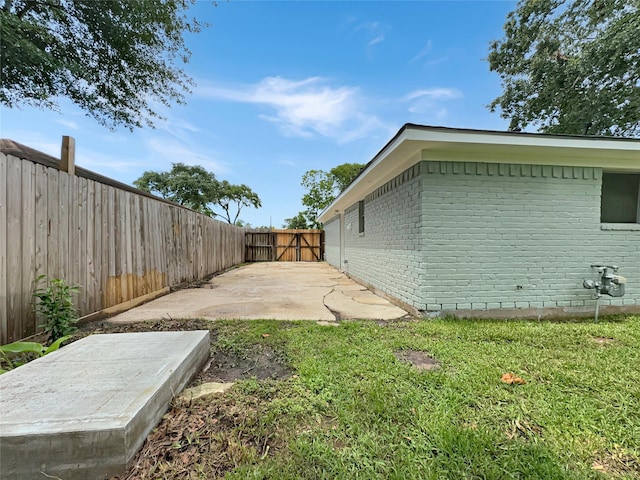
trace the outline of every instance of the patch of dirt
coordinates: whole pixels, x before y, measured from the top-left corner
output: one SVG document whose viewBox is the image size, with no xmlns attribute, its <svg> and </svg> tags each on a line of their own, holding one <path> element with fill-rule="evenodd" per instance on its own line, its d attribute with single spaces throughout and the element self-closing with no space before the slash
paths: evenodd
<svg viewBox="0 0 640 480">
<path fill-rule="evenodd" d="M 96 322 L 82 326 L 74 338 L 74 341 L 91 334 L 169 331 L 210 330 L 211 357 L 203 370 L 195 377 L 190 386 L 208 382 L 228 382 L 255 377 L 258 380 L 281 380 L 291 377 L 292 371 L 288 366 L 285 358 L 266 345 L 258 344 L 236 352 L 225 351 L 217 347 L 217 333 L 215 329 L 215 321 L 211 321 L 199 319 L 161 319 L 163 320 L 139 322 L 123 324 L 113 324 L 106 321 Z"/>
<path fill-rule="evenodd" d="M 86 324 L 79 327 L 76 340 L 90 334 L 98 333 L 102 334 L 115 333 L 149 332 L 158 331 L 179 331 L 202 330 L 210 330 L 212 345 L 217 338 L 213 321 L 198 319 L 160 319 L 162 320 L 145 321 L 122 324 L 111 323 L 106 320 Z"/>
<path fill-rule="evenodd" d="M 419 370 L 435 370 L 441 367 L 439 362 L 424 351 L 407 350 L 398 351 L 393 353 L 398 360 L 411 364 L 415 368 Z"/>
<path fill-rule="evenodd" d="M 288 378 L 292 375 L 292 371 L 286 364 L 286 360 L 268 347 L 263 345 L 254 345 L 250 350 L 245 352 L 241 355 L 217 349 L 213 353 L 207 368 L 194 379 L 193 385 L 209 382 L 230 382 L 254 377 L 258 380 L 280 380 Z"/>
<path fill-rule="evenodd" d="M 607 345 L 611 344 L 615 342 L 615 338 L 606 337 L 602 337 L 597 336 L 592 338 L 597 344 L 602 345 Z"/>
<path fill-rule="evenodd" d="M 535 437 L 541 437 L 543 433 L 543 428 L 539 425 L 527 421 L 523 419 L 515 419 L 510 421 L 506 430 L 506 437 L 510 440 L 516 438 L 520 438 L 526 440 L 531 440 Z"/>
<path fill-rule="evenodd" d="M 242 265 L 235 265 L 233 266 L 214 273 L 213 274 L 209 274 L 202 278 L 202 279 L 190 282 L 184 282 L 170 287 L 170 292 L 174 292 L 179 290 L 197 288 L 203 288 L 214 289 L 215 285 L 210 282 L 213 278 L 240 267 Z"/>
<path fill-rule="evenodd" d="M 599 454 L 592 464 L 592 469 L 613 476 L 629 476 L 632 478 L 640 478 L 640 458 L 634 455 L 626 449 L 620 448 L 612 451 L 608 450 Z"/>
<path fill-rule="evenodd" d="M 396 319 L 388 319 L 390 320 L 380 319 L 376 320 L 376 324 L 381 327 L 385 327 L 404 328 L 408 327 L 410 324 L 418 320 L 417 318 L 409 314 L 404 316 Z"/>
<path fill-rule="evenodd" d="M 168 478 L 172 479 L 221 478 L 229 471 L 249 459 L 262 458 L 276 454 L 281 447 L 277 432 L 268 428 L 257 437 L 254 430 L 245 426 L 258 424 L 263 409 L 270 399 L 254 397 L 235 398 L 227 393 L 223 396 L 209 397 L 200 401 L 176 401 L 165 415 L 159 425 L 148 436 L 143 446 L 134 459 L 132 466 L 126 474 L 111 478 L 111 480 L 135 480 Z"/>
</svg>

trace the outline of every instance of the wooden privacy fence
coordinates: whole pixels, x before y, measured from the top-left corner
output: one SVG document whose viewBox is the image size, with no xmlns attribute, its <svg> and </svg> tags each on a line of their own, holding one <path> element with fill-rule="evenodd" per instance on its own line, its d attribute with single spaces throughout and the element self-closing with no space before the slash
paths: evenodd
<svg viewBox="0 0 640 480">
<path fill-rule="evenodd" d="M 247 262 L 260 261 L 319 261 L 323 260 L 324 231 L 320 230 L 287 229 L 287 230 L 255 231 L 246 231 L 246 253 L 245 257 Z"/>
<path fill-rule="evenodd" d="M 58 170 L 61 161 L 13 142 L 3 140 L 0 156 L 0 345 L 37 333 L 37 323 L 32 306 L 33 281 L 42 274 L 82 286 L 74 303 L 82 316 L 157 295 L 173 285 L 195 280 L 242 262 L 244 258 L 244 229 L 223 223 L 174 204 L 158 199 L 136 189 L 77 167 L 74 175 Z"/>
</svg>

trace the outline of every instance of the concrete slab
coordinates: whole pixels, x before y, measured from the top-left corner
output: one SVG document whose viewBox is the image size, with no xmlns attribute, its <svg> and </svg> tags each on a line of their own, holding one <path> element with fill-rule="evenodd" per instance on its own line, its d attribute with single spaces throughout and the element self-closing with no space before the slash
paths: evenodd
<svg viewBox="0 0 640 480">
<path fill-rule="evenodd" d="M 251 264 L 234 269 L 215 277 L 202 288 L 180 290 L 111 318 L 110 322 L 121 323 L 167 318 L 244 319 L 267 319 L 333 321 L 337 319 L 378 319 L 391 320 L 405 316 L 407 312 L 360 285 L 333 267 L 323 262 L 269 262 Z"/>
<path fill-rule="evenodd" d="M 209 331 L 184 332 L 156 332 L 92 335 L 0 376 L 0 478 L 19 480 L 39 478 L 62 478 L 66 480 L 100 479 L 125 472 L 147 435 L 159 422 L 172 398 L 183 389 L 200 369 L 210 355 Z"/>
<path fill-rule="evenodd" d="M 386 300 L 376 296 L 363 295 L 359 292 L 334 290 L 327 295 L 325 299 L 325 304 L 338 315 L 340 319 L 374 319 L 389 320 L 398 318 L 408 313 Z M 398 315 L 396 311 L 401 311 L 403 315 Z M 381 300 L 385 303 L 378 302 L 377 299 Z M 352 295 L 357 292 L 359 295 Z"/>
</svg>

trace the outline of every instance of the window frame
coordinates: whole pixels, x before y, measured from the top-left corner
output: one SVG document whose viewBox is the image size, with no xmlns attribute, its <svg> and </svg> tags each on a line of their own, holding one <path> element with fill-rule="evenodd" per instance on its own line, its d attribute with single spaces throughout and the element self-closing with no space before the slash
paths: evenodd
<svg viewBox="0 0 640 480">
<path fill-rule="evenodd" d="M 634 225 L 640 228 L 640 173 L 632 173 L 613 171 L 604 171 L 602 175 L 600 201 L 600 221 L 601 225 L 611 227 L 615 225 L 620 228 L 605 228 L 608 229 L 623 229 L 626 225 L 635 231 Z M 628 176 L 633 177 L 637 181 L 636 192 L 636 204 L 635 221 L 629 221 L 625 222 L 621 221 L 612 221 L 606 218 L 605 202 L 604 198 L 606 194 L 605 189 L 605 176 L 609 177 L 616 176 Z"/>
<path fill-rule="evenodd" d="M 366 201 L 362 200 L 358 202 L 358 233 L 360 234 L 364 234 L 365 230 L 365 202 Z"/>
</svg>

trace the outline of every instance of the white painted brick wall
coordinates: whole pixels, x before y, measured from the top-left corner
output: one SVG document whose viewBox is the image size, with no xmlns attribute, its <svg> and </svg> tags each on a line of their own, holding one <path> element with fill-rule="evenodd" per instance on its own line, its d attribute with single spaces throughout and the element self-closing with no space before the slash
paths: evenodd
<svg viewBox="0 0 640 480">
<path fill-rule="evenodd" d="M 343 265 L 346 272 L 416 308 L 424 307 L 422 286 L 424 282 L 423 275 L 426 270 L 422 255 L 421 214 L 420 200 L 422 184 L 418 166 L 398 177 L 365 199 L 365 232 L 361 235 L 358 230 L 358 204 L 348 208 L 345 217 L 345 258 L 348 262 Z"/>
<path fill-rule="evenodd" d="M 600 218 L 601 169 L 525 165 L 424 161 L 367 197 L 365 207 L 365 234 L 358 234 L 358 209 L 355 203 L 345 214 L 345 271 L 420 310 L 433 311 L 463 309 L 569 307 L 593 306 L 592 292 L 581 287 L 583 280 L 597 278 L 590 265 L 595 263 L 616 264 L 620 266 L 619 274 L 628 278 L 627 291 L 623 298 L 602 297 L 601 305 L 640 305 L 640 229 L 615 231 L 602 229 Z M 340 267 L 338 221 L 328 223 L 326 236 L 327 258 L 331 264 Z"/>
<path fill-rule="evenodd" d="M 324 224 L 325 240 L 325 260 L 330 264 L 339 269 L 341 269 L 340 260 L 340 222 L 339 217 L 335 217 Z"/>
<path fill-rule="evenodd" d="M 592 292 L 581 287 L 584 278 L 596 279 L 590 263 L 616 264 L 620 266 L 620 274 L 628 278 L 627 294 L 619 300 L 604 296 L 601 304 L 626 305 L 640 305 L 640 231 L 607 231 L 600 228 L 600 194 L 602 170 L 589 168 L 555 167 L 483 164 L 455 169 L 453 162 L 426 162 L 423 175 L 423 232 L 425 240 L 425 258 L 430 274 L 425 276 L 426 297 L 425 302 L 429 310 L 474 308 L 553 307 L 593 305 Z"/>
</svg>

